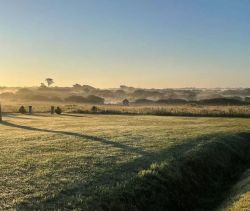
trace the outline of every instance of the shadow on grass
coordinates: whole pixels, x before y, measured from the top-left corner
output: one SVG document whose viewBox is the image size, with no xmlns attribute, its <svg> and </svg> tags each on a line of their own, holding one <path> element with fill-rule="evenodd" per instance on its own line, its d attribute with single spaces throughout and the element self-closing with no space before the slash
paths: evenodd
<svg viewBox="0 0 250 211">
<path fill-rule="evenodd" d="M 72 182 L 64 186 L 64 188 L 57 193 L 46 196 L 46 199 L 42 198 L 31 198 L 17 204 L 15 210 L 71 210 L 75 209 L 84 210 L 130 210 L 128 209 L 107 208 L 107 204 L 113 203 L 111 199 L 115 199 L 116 206 L 122 203 L 127 206 L 126 200 L 129 200 L 128 205 L 135 204 L 136 208 L 141 207 L 145 208 L 136 210 L 153 210 L 151 209 L 145 209 L 148 203 L 147 197 L 152 195 L 157 196 L 158 193 L 162 200 L 166 199 L 170 200 L 171 207 L 177 203 L 183 203 L 178 205 L 180 207 L 185 207 L 185 202 L 190 207 L 195 209 L 195 205 L 192 200 L 198 196 L 201 197 L 201 202 L 196 201 L 195 203 L 203 203 L 212 207 L 216 204 L 219 199 L 221 200 L 221 195 L 226 188 L 241 171 L 243 149 L 250 137 L 250 133 L 230 134 L 217 133 L 209 134 L 192 139 L 183 140 L 181 144 L 177 144 L 157 152 L 146 152 L 140 148 L 136 148 L 95 136 L 91 136 L 79 133 L 42 129 L 23 125 L 19 125 L 5 121 L 0 124 L 10 127 L 13 127 L 27 130 L 45 132 L 73 136 L 98 142 L 118 148 L 122 149 L 124 153 L 135 153 L 141 156 L 122 164 L 113 162 L 111 166 L 107 166 L 104 161 L 101 165 L 105 169 L 101 173 L 97 171 L 93 177 L 88 179 L 84 182 L 76 183 Z M 163 179 L 164 183 L 159 182 L 153 175 L 148 176 L 149 179 L 138 180 L 135 184 L 132 179 L 136 177 L 138 171 L 149 168 L 152 163 L 158 163 L 164 161 L 170 161 L 177 160 L 197 147 L 201 144 L 209 142 L 214 138 L 219 138 L 227 140 L 222 142 L 215 141 L 204 150 L 205 155 L 193 153 L 195 159 L 189 158 L 185 160 L 171 166 L 167 171 L 173 172 L 174 177 L 169 180 Z M 102 204 L 89 208 L 95 203 L 99 204 L 99 198 L 94 196 L 98 193 L 98 191 L 108 190 L 107 194 L 111 194 L 111 196 L 118 196 L 118 198 L 113 197 L 106 199 L 101 197 L 106 207 L 102 208 Z M 116 193 L 115 189 L 117 184 L 128 184 L 131 186 L 128 193 L 126 189 L 121 189 L 121 192 Z M 184 178 L 178 178 L 178 170 L 183 171 Z M 211 181 L 211 177 L 215 180 L 215 184 L 211 185 L 208 181 Z M 136 204 L 137 199 L 142 201 L 142 204 Z M 207 164 L 208 162 L 213 168 L 212 172 Z M 181 194 L 182 200 L 178 201 L 179 194 Z M 243 137 L 245 141 L 237 143 Z M 164 189 L 166 183 L 170 189 Z M 151 205 L 157 201 L 151 199 Z M 220 166 L 224 168 L 225 172 L 221 171 Z M 166 174 L 163 172 L 156 173 L 160 175 Z M 216 194 L 216 200 L 211 196 Z M 210 195 L 207 200 L 204 195 Z M 170 194 L 170 198 L 163 197 Z M 219 164 L 215 163 L 218 157 Z M 234 152 L 233 156 L 230 155 L 231 151 Z M 225 180 L 222 184 L 217 183 Z M 227 166 L 227 162 L 231 165 L 233 166 Z M 163 208 L 154 210 L 165 210 Z M 240 172 L 233 172 L 238 169 Z M 218 171 L 213 174 L 213 170 Z M 136 187 L 135 192 L 132 187 Z M 167 190 L 171 193 L 163 192 Z M 239 151 L 240 156 L 236 155 Z M 229 145 L 223 145 L 229 142 Z M 197 180 L 193 179 L 197 176 Z M 170 183 L 173 179 L 173 184 Z M 216 177 L 219 178 L 218 182 Z M 232 170 L 228 169 L 232 167 Z"/>
<path fill-rule="evenodd" d="M 88 117 L 85 115 L 80 115 L 67 113 L 62 113 L 61 116 L 75 117 Z"/>
<path fill-rule="evenodd" d="M 30 118 L 29 115 L 22 115 L 22 116 L 18 114 L 15 114 L 11 113 L 13 114 L 8 113 L 4 113 L 3 116 L 4 117 L 12 118 L 17 119 L 32 119 L 34 118 Z"/>
<path fill-rule="evenodd" d="M 0 124 L 10 127 L 33 131 L 46 132 L 56 134 L 72 136 L 82 138 L 91 141 L 99 142 L 106 145 L 109 145 L 113 147 L 118 148 L 128 153 L 134 153 L 142 155 L 146 155 L 149 154 L 145 151 L 139 148 L 131 147 L 127 145 L 117 142 L 105 139 L 105 138 L 98 137 L 96 136 L 92 136 L 84 134 L 73 132 L 61 131 L 46 129 L 37 128 L 29 126 L 21 125 L 5 121 L 1 121 Z"/>
<path fill-rule="evenodd" d="M 91 201 L 92 203 L 96 203 L 92 197 L 94 195 L 105 188 L 112 191 L 113 188 L 115 188 L 117 182 L 120 183 L 129 181 L 136 176 L 138 171 L 149 168 L 149 166 L 153 163 L 169 160 L 169 161 L 177 159 L 185 154 L 202 143 L 205 143 L 212 138 L 217 137 L 222 137 L 226 134 L 209 134 L 207 135 L 201 136 L 194 139 L 188 139 L 183 141 L 184 143 L 174 145 L 165 149 L 161 150 L 157 152 L 148 153 L 144 153 L 141 157 L 136 158 L 128 162 L 120 164 L 115 164 L 112 166 L 106 168 L 104 172 L 96 174 L 94 178 L 90 178 L 88 181 L 80 183 L 74 183 L 66 185 L 64 189 L 52 196 L 50 196 L 46 199 L 33 198 L 29 200 L 19 203 L 16 207 L 17 210 L 30 210 L 28 209 L 37 210 L 37 209 L 44 210 L 70 210 L 77 209 L 82 210 L 89 209 L 88 205 L 85 204 L 84 200 Z M 128 151 L 132 149 L 126 148 Z M 95 210 L 94 208 L 89 210 Z"/>
</svg>

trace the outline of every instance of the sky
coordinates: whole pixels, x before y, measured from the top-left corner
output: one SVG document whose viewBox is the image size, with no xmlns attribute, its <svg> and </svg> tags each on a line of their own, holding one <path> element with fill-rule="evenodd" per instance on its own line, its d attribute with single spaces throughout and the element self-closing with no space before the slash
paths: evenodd
<svg viewBox="0 0 250 211">
<path fill-rule="evenodd" d="M 123 84 L 130 86 L 150 88 L 212 87 L 250 87 L 250 0 L 95 0 L 0 0 L 0 86 L 38 86 L 48 77 L 54 78 L 56 86 L 71 86 L 75 83 L 92 85 L 99 88 L 117 87 Z"/>
</svg>

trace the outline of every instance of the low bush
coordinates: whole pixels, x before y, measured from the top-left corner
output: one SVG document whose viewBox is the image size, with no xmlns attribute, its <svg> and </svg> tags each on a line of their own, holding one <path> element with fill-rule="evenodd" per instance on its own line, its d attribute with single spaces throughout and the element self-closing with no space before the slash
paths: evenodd
<svg viewBox="0 0 250 211">
<path fill-rule="evenodd" d="M 94 105 L 91 109 L 91 112 L 96 113 L 98 110 L 99 109 L 95 106 Z"/>
<path fill-rule="evenodd" d="M 62 109 L 59 107 L 58 106 L 55 110 L 55 113 L 59 115 L 62 113 Z"/>
<path fill-rule="evenodd" d="M 27 112 L 24 106 L 21 106 L 19 109 L 19 113 L 23 114 L 27 113 Z"/>
</svg>

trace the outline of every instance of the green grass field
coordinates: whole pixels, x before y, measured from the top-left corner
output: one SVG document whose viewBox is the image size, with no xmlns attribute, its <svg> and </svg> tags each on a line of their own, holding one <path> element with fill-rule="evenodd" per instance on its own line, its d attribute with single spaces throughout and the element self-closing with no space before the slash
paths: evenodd
<svg viewBox="0 0 250 211">
<path fill-rule="evenodd" d="M 60 116 L 40 115 L 27 115 L 7 114 L 3 117 L 4 121 L 0 125 L 0 210 L 69 210 L 73 209 L 80 210 L 90 209 L 97 192 L 112 192 L 140 175 L 154 163 L 168 162 L 176 159 L 198 146 L 212 139 L 220 137 L 235 137 L 238 133 L 250 132 L 250 119 L 238 118 L 211 118 L 177 117 L 109 115 L 83 115 L 65 114 Z"/>
</svg>

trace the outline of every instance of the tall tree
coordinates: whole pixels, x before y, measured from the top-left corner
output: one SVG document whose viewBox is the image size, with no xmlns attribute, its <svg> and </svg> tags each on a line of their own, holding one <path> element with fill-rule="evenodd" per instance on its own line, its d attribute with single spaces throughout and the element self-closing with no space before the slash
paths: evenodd
<svg viewBox="0 0 250 211">
<path fill-rule="evenodd" d="M 51 78 L 46 78 L 45 80 L 48 85 L 48 87 L 52 85 L 54 82 L 55 81 Z"/>
</svg>

